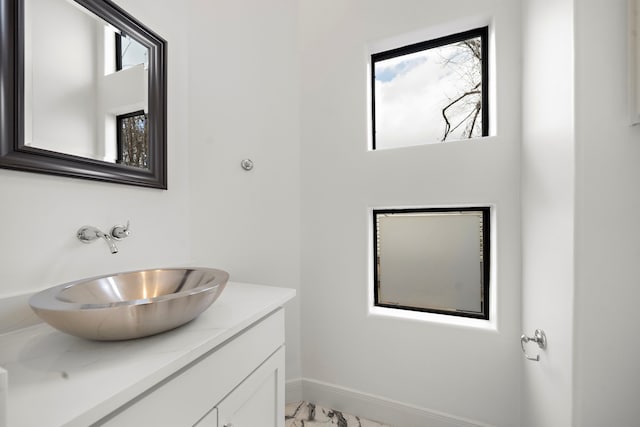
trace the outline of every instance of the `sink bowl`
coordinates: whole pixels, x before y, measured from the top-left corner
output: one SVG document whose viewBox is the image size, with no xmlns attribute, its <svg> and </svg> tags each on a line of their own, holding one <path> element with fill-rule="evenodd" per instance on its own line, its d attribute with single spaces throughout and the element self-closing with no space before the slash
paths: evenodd
<svg viewBox="0 0 640 427">
<path fill-rule="evenodd" d="M 106 341 L 134 339 L 156 334 L 178 327 L 192 320 L 204 311 L 219 297 L 229 278 L 228 273 L 221 270 L 206 268 L 172 268 L 166 269 L 144 270 L 120 273 L 96 277 L 70 282 L 47 289 L 32 296 L 29 301 L 30 306 L 40 318 L 58 330 L 83 338 Z"/>
</svg>

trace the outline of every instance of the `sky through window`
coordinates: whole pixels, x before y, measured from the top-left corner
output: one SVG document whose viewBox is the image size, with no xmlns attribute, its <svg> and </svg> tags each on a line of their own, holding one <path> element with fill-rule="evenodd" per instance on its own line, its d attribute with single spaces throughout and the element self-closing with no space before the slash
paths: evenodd
<svg viewBox="0 0 640 427">
<path fill-rule="evenodd" d="M 373 64 L 374 79 L 375 127 L 375 148 L 392 148 L 435 143 L 447 140 L 475 138 L 482 136 L 484 131 L 483 120 L 483 85 L 482 40 L 480 36 L 417 51 L 381 59 L 374 59 Z"/>
</svg>

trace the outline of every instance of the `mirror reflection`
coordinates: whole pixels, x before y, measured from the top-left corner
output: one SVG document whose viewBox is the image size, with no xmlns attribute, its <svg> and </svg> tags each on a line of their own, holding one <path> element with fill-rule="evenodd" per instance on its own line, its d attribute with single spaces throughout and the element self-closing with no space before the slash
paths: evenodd
<svg viewBox="0 0 640 427">
<path fill-rule="evenodd" d="M 60 0 L 25 0 L 24 84 L 24 145 L 76 156 L 145 169 L 150 169 L 149 154 L 148 109 L 149 48 L 129 35 L 72 1 Z"/>
</svg>

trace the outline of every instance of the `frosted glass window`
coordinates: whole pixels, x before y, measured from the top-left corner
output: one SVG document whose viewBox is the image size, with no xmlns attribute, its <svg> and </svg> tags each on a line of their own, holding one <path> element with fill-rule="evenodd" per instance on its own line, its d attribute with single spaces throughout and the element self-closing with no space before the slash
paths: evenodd
<svg viewBox="0 0 640 427">
<path fill-rule="evenodd" d="M 479 138 L 488 135 L 488 60 L 487 26 L 474 30 L 378 53 L 371 55 L 372 71 L 372 109 L 373 149 L 393 148 L 428 144 L 454 140 Z"/>
<path fill-rule="evenodd" d="M 375 305 L 380 306 L 461 316 L 488 319 L 489 297 L 489 261 L 490 247 L 489 234 L 490 220 L 488 207 L 468 208 L 402 209 L 374 210 L 373 215 L 375 243 L 374 286 Z"/>
</svg>

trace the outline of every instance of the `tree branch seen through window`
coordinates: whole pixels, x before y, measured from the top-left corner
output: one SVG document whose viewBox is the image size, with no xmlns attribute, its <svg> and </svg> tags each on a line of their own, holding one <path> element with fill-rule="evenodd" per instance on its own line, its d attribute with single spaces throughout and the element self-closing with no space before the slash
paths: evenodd
<svg viewBox="0 0 640 427">
<path fill-rule="evenodd" d="M 427 144 L 457 139 L 470 139 L 488 135 L 487 54 L 487 39 L 488 29 L 485 27 L 372 55 L 373 129 L 374 149 Z"/>
<path fill-rule="evenodd" d="M 117 122 L 118 132 L 117 136 L 118 148 L 118 163 L 139 168 L 149 169 L 149 147 L 148 138 L 147 115 L 142 111 L 117 116 Z"/>
</svg>

